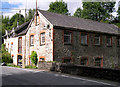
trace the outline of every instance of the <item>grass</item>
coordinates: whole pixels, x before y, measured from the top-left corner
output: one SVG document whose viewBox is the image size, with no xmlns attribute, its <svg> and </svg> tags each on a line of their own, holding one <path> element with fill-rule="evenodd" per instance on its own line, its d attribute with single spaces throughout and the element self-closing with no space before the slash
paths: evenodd
<svg viewBox="0 0 120 87">
<path fill-rule="evenodd" d="M 31 66 L 33 65 L 29 66 L 25 66 L 25 68 L 36 69 L 38 68 L 35 66 Z"/>
<path fill-rule="evenodd" d="M 17 66 L 13 64 L 7 64 L 7 66 L 12 67 L 22 68 L 20 67 L 22 66 Z"/>
</svg>

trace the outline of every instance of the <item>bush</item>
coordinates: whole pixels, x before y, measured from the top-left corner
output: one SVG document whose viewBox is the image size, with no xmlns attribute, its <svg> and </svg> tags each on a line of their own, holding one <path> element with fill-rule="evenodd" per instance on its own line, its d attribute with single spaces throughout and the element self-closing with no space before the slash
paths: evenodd
<svg viewBox="0 0 120 87">
<path fill-rule="evenodd" d="M 6 51 L 5 46 L 6 45 L 2 44 L 1 52 L 2 54 L 2 61 L 0 62 L 11 63 L 13 62 L 13 58 L 12 60 L 11 55 L 11 54 L 7 52 L 9 51 Z"/>
<path fill-rule="evenodd" d="M 37 57 L 37 53 L 34 51 L 32 51 L 31 58 L 31 62 L 35 65 L 37 65 L 37 61 L 38 61 Z"/>
</svg>

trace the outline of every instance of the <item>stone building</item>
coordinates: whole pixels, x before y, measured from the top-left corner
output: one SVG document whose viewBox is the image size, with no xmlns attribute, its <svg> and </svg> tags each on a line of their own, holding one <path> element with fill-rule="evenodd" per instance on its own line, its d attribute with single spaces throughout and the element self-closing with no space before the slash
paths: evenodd
<svg viewBox="0 0 120 87">
<path fill-rule="evenodd" d="M 30 57 L 32 51 L 36 51 L 38 56 L 38 61 L 54 61 L 66 63 L 74 63 L 80 65 L 90 66 L 101 67 L 109 67 L 107 68 L 113 67 L 117 67 L 120 63 L 120 29 L 116 26 L 112 24 L 110 24 L 102 23 L 91 20 L 74 17 L 62 15 L 60 14 L 48 12 L 46 11 L 38 10 L 31 21 L 25 23 L 17 27 L 12 29 L 10 32 L 6 31 L 6 35 L 4 37 L 4 43 L 8 49 L 8 50 L 13 58 L 13 63 L 16 65 L 22 64 L 26 65 L 30 65 L 31 64 Z"/>
</svg>

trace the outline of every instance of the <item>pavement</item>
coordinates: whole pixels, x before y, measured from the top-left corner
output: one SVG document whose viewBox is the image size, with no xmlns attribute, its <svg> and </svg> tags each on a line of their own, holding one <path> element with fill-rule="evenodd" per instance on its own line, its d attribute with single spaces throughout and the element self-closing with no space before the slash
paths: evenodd
<svg viewBox="0 0 120 87">
<path fill-rule="evenodd" d="M 64 87 L 62 86 L 68 86 L 69 84 L 69 87 L 72 86 L 89 86 L 93 87 L 94 85 L 94 87 L 98 86 L 103 87 L 103 86 L 108 87 L 120 87 L 120 83 L 118 82 L 103 80 L 96 79 L 84 77 L 76 76 L 65 74 L 53 72 L 50 72 L 46 70 L 30 69 L 26 69 L 18 68 L 14 67 L 2 66 L 2 75 L 0 75 L 1 78 L 2 76 L 2 86 L 9 86 L 7 85 L 15 86 L 15 87 L 19 85 L 26 86 L 30 85 L 29 86 L 33 85 L 42 86 L 42 87 L 47 85 L 48 86 L 53 87 L 60 86 Z"/>
</svg>

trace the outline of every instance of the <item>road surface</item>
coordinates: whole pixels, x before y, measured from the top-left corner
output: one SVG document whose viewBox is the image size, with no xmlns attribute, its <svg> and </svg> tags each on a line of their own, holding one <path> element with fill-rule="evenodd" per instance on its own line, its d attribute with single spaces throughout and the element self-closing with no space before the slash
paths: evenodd
<svg viewBox="0 0 120 87">
<path fill-rule="evenodd" d="M 80 86 L 85 85 L 91 85 L 93 86 L 98 85 L 102 87 L 104 86 L 107 87 L 105 86 L 110 87 L 108 86 L 112 87 L 114 86 L 118 87 L 120 85 L 119 83 L 115 84 L 107 83 L 102 81 L 92 80 L 89 78 L 90 79 L 78 77 L 76 76 L 72 76 L 63 74 L 48 72 L 38 71 L 34 70 L 26 69 L 11 67 L 3 66 L 2 69 L 2 83 L 3 87 L 5 85 L 51 85 L 55 87 L 55 86 L 60 85 L 82 85 Z"/>
</svg>

